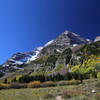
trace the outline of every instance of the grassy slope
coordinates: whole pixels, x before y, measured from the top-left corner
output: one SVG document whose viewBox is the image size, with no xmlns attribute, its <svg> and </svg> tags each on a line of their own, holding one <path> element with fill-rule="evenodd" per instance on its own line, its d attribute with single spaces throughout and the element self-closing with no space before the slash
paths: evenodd
<svg viewBox="0 0 100 100">
<path fill-rule="evenodd" d="M 97 81 L 95 80 L 88 80 L 86 81 L 82 84 L 78 85 L 62 86 L 53 87 L 45 88 L 38 88 L 28 89 L 30 88 L 24 89 L 14 89 L 4 90 L 0 90 L 0 100 L 57 100 L 55 99 L 57 95 L 62 94 L 60 95 L 64 95 L 63 92 L 66 91 L 71 91 L 69 92 L 72 97 L 68 97 L 68 96 L 66 93 L 65 96 L 63 99 L 63 100 L 67 100 L 65 99 L 70 100 L 100 100 L 100 85 L 99 83 L 99 87 L 96 87 Z M 94 89 L 96 90 L 96 93 L 91 93 L 91 90 Z M 50 97 L 52 96 L 47 96 L 48 94 L 52 94 L 53 98 Z M 74 93 L 76 94 L 77 92 L 77 96 L 73 96 L 74 94 Z M 49 98 L 44 98 L 46 96 Z M 76 92 L 74 92 L 72 91 L 76 91 Z M 100 83 L 100 81 L 98 82 Z"/>
</svg>

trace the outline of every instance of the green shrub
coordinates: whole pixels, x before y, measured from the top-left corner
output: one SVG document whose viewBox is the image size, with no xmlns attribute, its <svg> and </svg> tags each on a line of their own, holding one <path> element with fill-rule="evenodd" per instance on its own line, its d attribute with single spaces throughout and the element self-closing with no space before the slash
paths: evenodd
<svg viewBox="0 0 100 100">
<path fill-rule="evenodd" d="M 100 80 L 100 72 L 98 72 L 97 75 L 98 80 Z"/>
<path fill-rule="evenodd" d="M 74 79 L 66 82 L 68 83 L 66 84 L 71 85 L 77 85 L 81 83 L 79 80 L 74 80 Z"/>
<path fill-rule="evenodd" d="M 65 81 L 61 81 L 57 82 L 57 85 L 63 86 L 66 85 L 77 85 L 81 83 L 79 80 L 76 80 L 72 79 L 74 80 Z"/>
<path fill-rule="evenodd" d="M 37 58 L 35 61 L 34 59 L 34 63 L 39 64 L 45 63 L 47 60 L 48 56 L 43 56 L 41 58 Z"/>
<path fill-rule="evenodd" d="M 41 87 L 47 87 L 56 86 L 56 83 L 52 81 L 49 81 L 41 83 Z"/>
<path fill-rule="evenodd" d="M 40 81 L 34 81 L 29 83 L 28 83 L 27 87 L 30 88 L 36 88 L 40 87 Z"/>
<path fill-rule="evenodd" d="M 60 81 L 56 83 L 58 84 L 56 85 L 63 86 L 68 84 L 67 81 Z"/>
<path fill-rule="evenodd" d="M 59 64 L 61 65 L 56 66 L 54 70 L 54 71 L 58 71 L 62 69 L 63 67 L 64 69 L 64 65 L 63 64 Z"/>
<path fill-rule="evenodd" d="M 23 88 L 27 88 L 27 84 L 23 83 L 24 84 L 20 83 L 11 83 L 10 86 L 10 88 L 15 88 L 16 89 Z"/>
</svg>

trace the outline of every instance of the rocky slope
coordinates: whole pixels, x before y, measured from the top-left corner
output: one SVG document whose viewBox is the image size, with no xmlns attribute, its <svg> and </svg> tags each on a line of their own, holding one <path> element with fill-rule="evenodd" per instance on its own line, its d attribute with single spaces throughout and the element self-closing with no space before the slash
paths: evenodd
<svg viewBox="0 0 100 100">
<path fill-rule="evenodd" d="M 10 77 L 19 74 L 23 75 L 28 74 L 33 75 L 37 73 L 37 74 L 42 73 L 42 74 L 46 72 L 46 74 L 53 74 L 57 73 L 60 68 L 62 68 L 62 66 L 66 66 L 68 64 L 72 64 L 74 65 L 80 62 L 78 61 L 80 57 L 81 56 L 77 56 L 76 52 L 86 45 L 86 44 L 89 45 L 90 41 L 86 39 L 85 39 L 78 35 L 74 33 L 67 31 L 65 31 L 54 40 L 52 40 L 45 44 L 44 47 L 41 47 L 37 48 L 30 52 L 18 53 L 15 54 L 5 62 L 2 66 L 0 70 L 1 72 L 6 73 L 4 74 Z M 61 74 L 63 72 L 62 70 Z M 10 73 L 13 72 L 13 74 Z"/>
<path fill-rule="evenodd" d="M 42 49 L 42 47 L 37 47 L 39 48 L 35 48 L 33 51 L 27 52 L 20 52 L 15 54 L 5 62 L 2 66 L 2 72 L 7 73 L 12 72 L 16 70 L 21 69 L 25 63 L 29 63 L 29 62 L 34 60 L 38 57 L 37 56 Z"/>
<path fill-rule="evenodd" d="M 60 35 L 54 40 L 51 40 L 53 41 L 49 43 L 49 45 L 44 46 L 44 47 L 41 52 L 40 55 L 41 56 L 49 54 L 53 54 L 57 52 L 59 53 L 62 52 L 63 49 L 68 48 L 72 48 L 78 45 L 82 44 L 86 44 L 90 42 L 91 41 L 89 41 L 74 33 L 67 31 L 64 32 Z"/>
</svg>

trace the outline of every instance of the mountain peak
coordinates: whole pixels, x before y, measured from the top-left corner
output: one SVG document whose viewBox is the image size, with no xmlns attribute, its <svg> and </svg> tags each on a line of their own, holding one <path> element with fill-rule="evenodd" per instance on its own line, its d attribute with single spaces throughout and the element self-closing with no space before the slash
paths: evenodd
<svg viewBox="0 0 100 100">
<path fill-rule="evenodd" d="M 56 44 L 61 44 L 65 43 L 67 45 L 80 44 L 84 44 L 88 43 L 88 41 L 79 35 L 75 33 L 71 32 L 67 30 L 65 31 L 60 35 L 59 36 L 56 40 L 55 39 Z"/>
<path fill-rule="evenodd" d="M 69 34 L 69 32 L 70 31 L 66 30 L 61 34 Z"/>
<path fill-rule="evenodd" d="M 68 34 L 75 36 L 80 36 L 78 34 L 71 32 L 67 30 L 66 30 L 61 34 L 70 35 Z"/>
</svg>

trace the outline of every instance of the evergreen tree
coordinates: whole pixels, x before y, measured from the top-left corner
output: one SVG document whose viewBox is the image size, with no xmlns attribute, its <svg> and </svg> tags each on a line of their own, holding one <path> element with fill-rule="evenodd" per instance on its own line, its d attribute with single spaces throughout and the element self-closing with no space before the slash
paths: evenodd
<svg viewBox="0 0 100 100">
<path fill-rule="evenodd" d="M 7 84 L 7 79 L 6 80 L 5 78 L 4 83 Z"/>
</svg>

